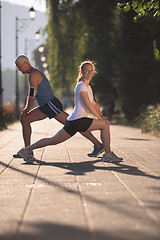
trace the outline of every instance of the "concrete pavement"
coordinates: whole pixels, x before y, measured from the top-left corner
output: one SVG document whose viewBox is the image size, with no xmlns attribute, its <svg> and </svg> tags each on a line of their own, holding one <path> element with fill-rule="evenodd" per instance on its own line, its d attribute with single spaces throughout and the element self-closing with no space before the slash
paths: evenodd
<svg viewBox="0 0 160 240">
<path fill-rule="evenodd" d="M 141 134 L 141 130 L 122 126 L 111 125 L 111 142 L 112 150 L 119 156 L 123 157 L 124 161 L 118 164 L 101 162 L 101 158 L 89 158 L 86 154 L 92 151 L 92 143 L 83 137 L 78 133 L 72 138 L 62 144 L 55 146 L 46 147 L 42 149 L 35 150 L 35 155 L 38 160 L 35 164 L 27 164 L 21 159 L 11 157 L 15 153 L 23 146 L 20 123 L 15 123 L 2 132 L 0 132 L 0 240 L 10 239 L 15 240 L 113 240 L 160 240 L 160 139 L 147 135 Z M 33 124 L 33 134 L 32 143 L 40 138 L 54 135 L 63 126 L 56 121 L 47 119 Z M 99 138 L 99 132 L 95 130 L 94 134 Z"/>
</svg>

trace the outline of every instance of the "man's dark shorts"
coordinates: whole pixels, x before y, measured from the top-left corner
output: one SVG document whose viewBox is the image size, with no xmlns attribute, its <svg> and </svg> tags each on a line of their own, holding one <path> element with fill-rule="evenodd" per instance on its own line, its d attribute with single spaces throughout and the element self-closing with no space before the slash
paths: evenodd
<svg viewBox="0 0 160 240">
<path fill-rule="evenodd" d="M 39 107 L 39 110 L 45 114 L 49 119 L 54 118 L 60 114 L 60 113 L 64 111 L 63 109 L 63 105 L 62 104 L 58 98 L 55 97 L 49 101 L 42 106 Z"/>
</svg>

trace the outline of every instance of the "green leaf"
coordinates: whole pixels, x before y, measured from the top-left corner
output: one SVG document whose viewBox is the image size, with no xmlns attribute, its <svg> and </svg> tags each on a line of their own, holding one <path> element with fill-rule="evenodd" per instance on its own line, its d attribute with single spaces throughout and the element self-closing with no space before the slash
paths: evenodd
<svg viewBox="0 0 160 240">
<path fill-rule="evenodd" d="M 138 2 L 133 0 L 132 3 L 132 8 L 135 8 L 137 6 Z"/>
<path fill-rule="evenodd" d="M 154 17 L 156 17 L 158 15 L 158 11 L 156 11 L 153 16 Z"/>
<path fill-rule="evenodd" d="M 128 2 L 124 8 L 124 11 L 128 12 L 129 11 L 131 7 L 129 3 Z"/>
<path fill-rule="evenodd" d="M 137 6 L 139 7 L 134 10 L 136 11 L 134 12 L 139 13 L 141 9 L 141 7 Z"/>
<path fill-rule="evenodd" d="M 120 3 L 117 4 L 117 9 L 120 10 L 122 9 L 122 4 Z"/>
<path fill-rule="evenodd" d="M 154 56 L 156 61 L 159 61 L 160 59 L 160 52 L 157 47 L 156 42 L 154 39 L 153 44 Z"/>
</svg>

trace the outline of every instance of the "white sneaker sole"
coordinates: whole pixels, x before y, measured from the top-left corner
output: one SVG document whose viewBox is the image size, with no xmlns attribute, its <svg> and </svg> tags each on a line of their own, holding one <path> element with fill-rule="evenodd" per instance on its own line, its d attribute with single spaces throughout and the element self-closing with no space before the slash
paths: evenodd
<svg viewBox="0 0 160 240">
<path fill-rule="evenodd" d="M 123 159 L 107 159 L 102 157 L 102 161 L 107 162 L 114 162 L 112 163 L 116 162 L 114 163 L 121 162 L 123 161 Z"/>
</svg>

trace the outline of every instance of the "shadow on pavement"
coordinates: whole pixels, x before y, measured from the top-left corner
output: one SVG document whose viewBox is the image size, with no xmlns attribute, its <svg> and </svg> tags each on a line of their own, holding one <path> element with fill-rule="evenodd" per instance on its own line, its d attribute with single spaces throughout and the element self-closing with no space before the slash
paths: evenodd
<svg viewBox="0 0 160 240">
<path fill-rule="evenodd" d="M 111 229 L 111 230 L 107 232 L 97 231 L 91 232 L 86 229 L 74 226 L 56 224 L 49 222 L 46 222 L 42 223 L 24 223 L 24 226 L 25 232 L 21 232 L 17 233 L 14 237 L 8 234 L 4 235 L 0 235 L 0 239 L 7 240 L 11 239 L 14 240 L 68 240 L 120 240 L 130 240 L 128 239 L 137 240 L 156 240 L 160 239 L 156 236 L 153 236 L 150 234 L 143 232 L 142 233 L 140 229 L 134 230 L 135 229 L 131 230 L 118 231 Z"/>
<path fill-rule="evenodd" d="M 136 138 L 124 138 L 128 140 L 143 141 L 151 141 L 148 139 Z"/>
<path fill-rule="evenodd" d="M 41 165 L 46 166 L 50 166 L 57 167 L 70 170 L 71 171 L 66 173 L 66 174 L 75 175 L 84 175 L 88 172 L 91 172 L 97 170 L 102 170 L 113 171 L 125 174 L 132 175 L 148 177 L 156 180 L 160 179 L 160 177 L 148 174 L 142 171 L 137 167 L 120 163 L 113 163 L 112 162 L 113 166 L 107 166 L 101 167 L 93 165 L 95 164 L 102 161 L 100 160 L 89 161 L 73 163 L 65 162 L 48 162 L 37 160 L 35 162 Z"/>
<path fill-rule="evenodd" d="M 139 170 L 138 168 L 120 163 L 114 164 L 113 166 L 103 167 L 95 166 L 93 165 L 101 160 L 96 160 L 92 161 L 75 163 L 67 163 L 61 162 L 57 163 L 40 161 L 36 161 L 44 166 L 49 166 L 58 167 L 66 169 L 71 171 L 69 173 L 67 172 L 66 174 L 79 174 L 84 175 L 84 173 L 93 171 L 97 170 L 114 171 L 126 174 L 134 175 L 138 175 L 151 178 L 158 179 L 160 179 L 159 178 L 155 176 L 149 175 Z M 48 185 L 56 187 L 63 192 L 66 192 L 75 195 L 79 195 L 79 191 L 74 189 L 62 182 L 58 182 L 55 177 L 55 181 L 52 181 L 45 177 L 38 176 L 38 171 L 36 176 L 32 173 L 16 168 L 13 166 L 0 162 L 0 164 L 13 170 L 14 171 L 19 172 L 23 174 L 32 178 L 31 183 L 31 184 L 35 182 L 35 178 L 41 182 L 38 183 L 43 183 L 45 187 L 46 186 Z M 106 208 L 110 208 L 111 210 L 111 202 L 105 198 L 100 199 L 93 195 L 88 195 L 86 191 L 83 195 L 86 200 L 100 205 Z M 120 204 L 121 208 L 115 208 L 115 206 L 114 205 L 113 211 L 118 211 L 122 212 L 122 208 L 123 209 L 123 214 L 126 214 L 127 209 L 125 209 L 125 203 L 122 202 L 122 206 L 119 201 L 118 207 Z M 134 216 L 134 210 L 132 213 L 132 219 Z M 38 163 L 36 167 L 39 167 Z"/>
<path fill-rule="evenodd" d="M 61 168 L 68 170 L 70 171 L 65 174 L 74 175 L 84 175 L 88 172 L 92 172 L 96 170 L 96 169 L 107 170 L 107 168 L 105 167 L 98 167 L 93 164 L 100 162 L 100 160 L 89 161 L 73 163 L 65 162 L 49 162 L 37 160 L 35 162 L 41 165 L 46 166 L 51 166 Z"/>
<path fill-rule="evenodd" d="M 160 179 L 160 177 L 158 176 L 148 174 L 142 171 L 137 167 L 129 165 L 128 165 L 121 163 L 114 163 L 115 166 L 111 167 L 107 167 L 107 170 L 118 172 L 125 174 L 138 176 L 142 176 L 158 180 Z"/>
</svg>

